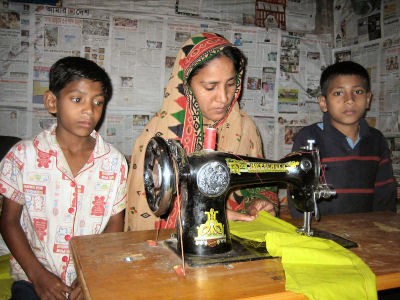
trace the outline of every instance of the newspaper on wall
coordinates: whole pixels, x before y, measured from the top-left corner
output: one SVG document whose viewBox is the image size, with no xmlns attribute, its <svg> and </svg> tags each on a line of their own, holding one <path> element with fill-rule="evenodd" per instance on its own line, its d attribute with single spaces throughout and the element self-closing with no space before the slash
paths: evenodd
<svg viewBox="0 0 400 300">
<path fill-rule="evenodd" d="M 274 140 L 276 133 L 275 134 L 276 124 L 276 118 L 274 117 L 269 117 L 257 116 L 252 118 L 254 119 L 254 120 L 257 125 L 259 131 L 263 142 L 264 147 L 263 148 L 263 154 L 266 159 L 272 160 L 276 160 L 277 158 Z"/>
<path fill-rule="evenodd" d="M 24 138 L 28 136 L 27 132 L 28 124 L 28 118 L 29 114 L 26 109 L 23 109 L 15 107 L 0 107 L 0 118 L 1 122 L 0 131 L 0 135 L 7 136 L 14 136 Z"/>
<path fill-rule="evenodd" d="M 381 15 L 381 10 L 380 1 L 357 1 L 335 0 L 333 5 L 334 9 L 334 29 L 335 47 L 339 48 L 362 43 L 382 38 Z"/>
<path fill-rule="evenodd" d="M 28 97 L 28 90 L 29 74 L 27 66 L 29 64 L 30 48 L 32 29 L 32 19 L 30 13 L 29 6 L 20 4 L 13 7 L 0 7 L 0 98 L 1 103 L 9 103 L 13 105 L 17 105 L 26 106 Z"/>
<path fill-rule="evenodd" d="M 387 37 L 393 35 L 393 33 L 398 32 L 399 28 L 400 18 L 400 2 L 397 0 L 381 0 L 383 9 L 382 12 L 383 33 L 383 37 Z"/>
<path fill-rule="evenodd" d="M 335 0 L 335 27 L 337 33 L 346 33 L 335 47 L 327 36 L 288 32 L 275 28 L 262 28 L 181 15 L 172 16 L 163 10 L 168 4 L 159 4 L 160 11 L 166 15 L 156 14 L 152 11 L 126 13 L 116 9 L 114 3 L 103 1 L 90 1 L 70 1 L 76 8 L 61 8 L 25 3 L 11 3 L 7 8 L 0 7 L 1 20 L 6 22 L 0 23 L 0 131 L 22 137 L 30 137 L 55 119 L 43 109 L 43 94 L 48 88 L 48 76 L 51 64 L 63 56 L 70 55 L 85 57 L 94 61 L 104 68 L 112 78 L 114 93 L 100 131 L 126 155 L 130 155 L 137 135 L 143 129 L 142 125 L 134 125 L 134 119 L 147 121 L 161 106 L 165 86 L 168 80 L 179 49 L 192 34 L 202 32 L 216 32 L 226 37 L 245 54 L 248 60 L 240 104 L 241 108 L 256 120 L 263 138 L 266 154 L 279 158 L 291 150 L 291 141 L 300 127 L 311 123 L 313 119 L 322 118 L 317 99 L 319 91 L 319 80 L 322 70 L 333 61 L 353 59 L 363 65 L 370 71 L 374 98 L 367 119 L 371 125 L 381 128 L 386 133 L 399 133 L 399 127 L 399 46 L 399 1 L 382 0 L 380 8 L 374 8 L 365 14 L 349 6 L 353 1 Z M 136 8 L 138 2 L 124 1 L 128 10 Z M 289 5 L 312 5 L 311 1 L 293 1 Z M 146 1 L 150 8 L 158 7 L 155 1 Z M 18 119 L 11 121 L 11 114 L 14 110 Z M 378 19 L 375 12 L 380 12 L 382 16 Z"/>
<path fill-rule="evenodd" d="M 43 104 L 43 94 L 48 86 L 48 74 L 50 66 L 59 59 L 66 56 L 82 56 L 95 62 L 100 66 L 106 69 L 106 62 L 109 61 L 110 50 L 108 46 L 109 42 L 110 24 L 110 14 L 105 12 L 93 10 L 46 6 L 37 6 L 35 12 L 34 48 L 32 102 L 34 104 Z"/>
<path fill-rule="evenodd" d="M 307 113 L 319 112 L 319 107 L 316 100 L 319 93 L 319 81 L 320 75 L 324 68 L 331 63 L 331 47 L 326 41 L 317 39 L 313 37 L 283 34 L 280 42 L 279 73 L 279 85 L 277 97 L 278 113 Z"/>
<path fill-rule="evenodd" d="M 282 157 L 291 152 L 296 135 L 303 127 L 322 120 L 322 114 L 281 114 L 277 119 L 277 128 L 276 141 L 277 153 L 278 157 Z"/>
<path fill-rule="evenodd" d="M 245 76 L 243 82 L 243 100 L 240 107 L 251 115 L 264 116 L 273 114 L 275 110 L 275 103 L 274 99 L 276 92 L 277 62 L 278 52 L 277 36 L 278 36 L 277 30 L 268 34 L 264 29 L 254 28 L 251 30 L 245 27 L 241 27 L 237 26 L 232 29 L 233 36 L 232 43 L 244 53 L 248 61 Z"/>
<path fill-rule="evenodd" d="M 134 114 L 128 112 L 118 111 L 108 112 L 101 127 L 100 133 L 106 141 L 112 144 L 124 154 L 128 158 L 131 156 L 134 143 L 137 138 L 142 132 L 144 129 L 144 127 L 148 122 L 151 117 L 148 113 Z"/>
<path fill-rule="evenodd" d="M 56 118 L 52 115 L 48 113 L 48 111 L 42 108 L 34 108 L 32 112 L 32 124 L 31 129 L 32 127 L 32 132 L 31 136 L 34 136 L 38 134 L 44 130 L 49 130 L 53 124 L 57 122 Z"/>
<path fill-rule="evenodd" d="M 160 63 L 164 60 L 163 51 L 165 44 L 163 41 L 163 19 L 155 17 L 134 17 L 131 15 L 115 15 L 112 19 L 112 31 L 111 36 L 112 54 L 110 64 L 110 72 L 114 87 L 114 97 L 111 104 L 113 108 L 130 108 L 134 107 L 137 110 L 155 111 L 159 108 L 162 97 L 163 75 L 163 67 Z"/>
<path fill-rule="evenodd" d="M 315 28 L 316 0 L 286 0 L 286 31 L 295 31 L 312 32 Z"/>
<path fill-rule="evenodd" d="M 395 136 L 388 138 L 389 146 L 392 156 L 391 155 L 394 174 L 394 175 L 398 183 L 397 192 L 397 196 L 399 199 L 400 193 L 400 137 L 396 137 Z"/>
<path fill-rule="evenodd" d="M 379 128 L 385 133 L 400 132 L 400 106 L 399 102 L 400 96 L 400 37 L 395 38 L 392 36 L 383 40 L 382 44 L 381 59 L 380 63 L 381 69 L 380 83 L 381 93 L 379 94 L 380 114 L 379 120 L 380 120 Z"/>
</svg>

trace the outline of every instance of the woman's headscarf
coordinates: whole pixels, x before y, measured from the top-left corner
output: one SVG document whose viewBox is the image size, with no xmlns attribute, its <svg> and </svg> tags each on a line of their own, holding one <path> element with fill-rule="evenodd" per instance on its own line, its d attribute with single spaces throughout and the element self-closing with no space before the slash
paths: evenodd
<svg viewBox="0 0 400 300">
<path fill-rule="evenodd" d="M 125 230 L 137 230 L 154 229 L 159 221 L 152 213 L 147 204 L 143 181 L 143 174 L 144 154 L 148 141 L 156 135 L 168 139 L 179 140 L 187 154 L 203 149 L 204 137 L 202 115 L 197 101 L 187 83 L 190 73 L 198 66 L 211 59 L 221 52 L 223 48 L 232 45 L 228 40 L 218 34 L 205 32 L 193 36 L 183 44 L 176 58 L 171 76 L 165 90 L 163 104 L 161 110 L 149 121 L 141 135 L 137 138 L 133 151 L 128 181 L 128 203 L 125 224 Z M 225 117 L 214 124 L 218 131 L 217 150 L 242 155 L 261 157 L 262 153 L 261 139 L 254 123 L 247 114 L 239 110 L 238 100 L 241 91 L 244 65 L 236 77 L 236 89 L 233 101 Z M 173 209 L 169 215 L 168 219 L 161 227 L 174 227 L 177 213 L 177 209 Z M 245 64 L 244 60 L 240 63 Z"/>
</svg>

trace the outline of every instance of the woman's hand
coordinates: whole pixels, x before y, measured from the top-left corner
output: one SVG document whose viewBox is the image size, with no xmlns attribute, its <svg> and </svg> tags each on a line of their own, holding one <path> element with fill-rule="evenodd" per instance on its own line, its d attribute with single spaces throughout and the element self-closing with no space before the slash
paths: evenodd
<svg viewBox="0 0 400 300">
<path fill-rule="evenodd" d="M 252 221 L 257 217 L 254 216 L 250 216 L 252 215 L 245 214 L 229 209 L 226 210 L 227 215 L 227 219 L 233 221 L 243 221 L 247 222 Z"/>
<path fill-rule="evenodd" d="M 260 211 L 265 211 L 269 213 L 273 216 L 276 216 L 277 214 L 275 208 L 275 207 L 272 203 L 266 200 L 260 199 L 256 199 L 252 200 L 246 210 L 246 211 L 250 216 L 254 216 L 256 217 Z"/>
<path fill-rule="evenodd" d="M 233 221 L 244 221 L 246 222 L 253 221 L 257 216 L 260 211 L 265 211 L 269 213 L 274 216 L 278 215 L 277 214 L 277 211 L 272 203 L 266 200 L 260 199 L 254 199 L 256 200 L 252 200 L 246 210 L 246 214 L 231 210 L 232 209 L 227 209 L 227 219 Z"/>
</svg>

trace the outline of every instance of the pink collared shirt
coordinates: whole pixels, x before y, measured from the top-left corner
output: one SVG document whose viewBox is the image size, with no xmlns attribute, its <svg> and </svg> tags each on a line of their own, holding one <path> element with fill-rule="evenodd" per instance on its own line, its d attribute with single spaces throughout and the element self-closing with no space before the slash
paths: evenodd
<svg viewBox="0 0 400 300">
<path fill-rule="evenodd" d="M 111 216 L 123 211 L 126 206 L 126 194 L 127 164 L 123 155 L 111 145 L 105 142 L 95 130 L 92 135 L 96 140 L 94 151 L 85 165 L 74 178 L 63 154 L 56 140 L 55 131 L 55 124 L 51 129 L 42 132 L 32 140 L 24 140 L 15 145 L 0 163 L 0 193 L 23 206 L 21 218 L 21 225 L 35 255 L 46 268 L 58 276 L 69 286 L 75 280 L 76 274 L 69 248 L 69 240 L 74 236 L 97 234 L 103 232 Z M 28 280 L 27 276 L 15 259 L 11 258 L 11 274 L 14 280 Z"/>
</svg>

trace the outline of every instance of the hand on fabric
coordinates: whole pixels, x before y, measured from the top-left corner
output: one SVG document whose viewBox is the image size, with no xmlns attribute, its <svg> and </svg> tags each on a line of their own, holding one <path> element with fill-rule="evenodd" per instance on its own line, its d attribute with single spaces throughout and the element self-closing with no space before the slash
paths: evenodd
<svg viewBox="0 0 400 300">
<path fill-rule="evenodd" d="M 252 216 L 248 214 L 241 213 L 230 209 L 227 209 L 226 211 L 227 215 L 227 219 L 230 221 L 241 221 L 248 222 L 253 221 L 256 217 L 257 216 Z"/>
<path fill-rule="evenodd" d="M 59 277 L 45 269 L 43 269 L 36 273 L 34 278 L 32 278 L 32 282 L 34 286 L 36 292 L 40 299 L 44 300 L 49 299 L 66 299 L 66 294 L 72 292 L 72 288 L 64 284 Z"/>
<path fill-rule="evenodd" d="M 229 209 L 227 209 L 227 219 L 230 221 L 240 221 L 249 222 L 255 220 L 255 219 L 260 211 L 264 211 L 267 212 L 273 216 L 276 216 L 276 213 L 274 205 L 270 202 L 266 200 L 260 199 L 255 199 L 250 202 L 250 203 L 246 210 L 247 213 L 240 213 L 240 212 Z"/>
<path fill-rule="evenodd" d="M 246 210 L 248 214 L 248 215 L 256 217 L 260 211 L 265 211 L 272 215 L 272 216 L 276 216 L 276 213 L 274 205 L 270 202 L 266 200 L 260 199 L 256 199 L 252 200 Z"/>
</svg>

